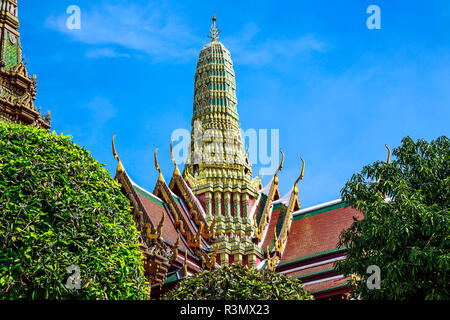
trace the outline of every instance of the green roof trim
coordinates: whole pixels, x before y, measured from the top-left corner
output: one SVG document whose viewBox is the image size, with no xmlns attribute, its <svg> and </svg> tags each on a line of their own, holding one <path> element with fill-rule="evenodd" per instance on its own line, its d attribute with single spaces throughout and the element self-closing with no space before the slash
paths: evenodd
<svg viewBox="0 0 450 320">
<path fill-rule="evenodd" d="M 349 287 L 349 285 L 348 281 L 344 284 L 332 287 L 319 290 L 310 292 L 312 294 L 317 294 L 324 293 L 330 291 L 336 290 L 337 289 L 341 289 Z"/>
<path fill-rule="evenodd" d="M 148 199 L 162 207 L 164 207 L 164 203 L 155 196 L 147 191 L 141 188 L 136 185 L 132 185 L 136 192 L 137 192 Z"/>
<path fill-rule="evenodd" d="M 178 273 L 179 272 L 173 272 L 172 274 L 167 276 L 164 282 L 164 284 L 166 284 L 177 281 L 179 280 Z"/>
<path fill-rule="evenodd" d="M 133 188 L 139 193 L 155 203 L 163 207 L 165 207 L 164 206 L 163 202 L 154 195 L 146 190 L 134 184 L 133 183 Z M 181 202 L 178 196 L 172 193 L 172 195 L 174 199 L 177 203 L 181 205 Z"/>
<path fill-rule="evenodd" d="M 277 238 L 279 236 L 282 228 L 287 211 L 287 206 L 284 205 L 280 203 L 275 205 L 274 208 L 275 210 L 275 206 L 281 206 L 281 211 L 276 227 Z M 269 251 L 272 251 L 275 246 L 275 238 L 273 238 L 269 247 Z M 270 231 L 269 229 L 268 232 Z"/>
<path fill-rule="evenodd" d="M 305 278 L 309 277 L 326 273 L 333 271 L 335 271 L 336 270 L 332 267 L 333 268 L 329 268 L 317 271 L 304 274 L 292 277 L 295 279 L 297 279 L 301 280 Z"/>
<path fill-rule="evenodd" d="M 283 205 L 282 206 L 281 211 L 278 222 L 277 223 L 276 229 L 277 235 L 279 235 L 282 229 L 287 211 L 287 206 Z"/>
<path fill-rule="evenodd" d="M 273 211 L 280 209 L 283 205 L 283 203 L 277 203 L 273 205 L 272 210 Z"/>
<path fill-rule="evenodd" d="M 261 194 L 261 204 L 260 209 L 257 215 L 257 223 L 259 224 L 261 220 L 263 211 L 266 204 L 268 198 L 267 195 L 263 194 Z"/>
<path fill-rule="evenodd" d="M 260 269 L 261 270 L 268 268 L 267 267 L 267 260 L 266 260 L 263 265 Z"/>
<path fill-rule="evenodd" d="M 293 217 L 293 221 L 294 221 L 309 217 L 326 212 L 338 209 L 344 207 L 348 206 L 349 205 L 345 202 L 341 202 L 336 204 L 325 207 L 318 209 L 312 211 L 304 214 L 300 214 Z"/>
<path fill-rule="evenodd" d="M 172 193 L 172 195 L 175 201 L 176 202 L 181 205 L 181 203 L 180 198 L 176 195 Z"/>
<path fill-rule="evenodd" d="M 336 253 L 347 250 L 347 247 L 342 247 L 340 248 L 336 248 L 328 250 L 323 251 L 309 255 L 295 259 L 287 261 L 282 262 L 277 266 L 279 267 L 290 264 L 297 263 L 316 257 L 329 254 Z"/>
</svg>

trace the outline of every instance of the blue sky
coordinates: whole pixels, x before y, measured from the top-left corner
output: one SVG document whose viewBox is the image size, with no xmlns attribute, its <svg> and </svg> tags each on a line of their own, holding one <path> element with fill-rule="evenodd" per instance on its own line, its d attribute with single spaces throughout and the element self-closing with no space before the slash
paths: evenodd
<svg viewBox="0 0 450 320">
<path fill-rule="evenodd" d="M 195 68 L 200 49 L 207 43 L 212 14 L 216 12 L 218 26 L 222 31 L 220 41 L 231 51 L 237 82 L 238 110 L 242 129 L 280 129 L 280 145 L 286 156 L 284 169 L 280 174 L 280 189 L 283 194 L 291 188 L 300 171 L 300 155 L 306 160 L 305 178 L 300 185 L 300 198 L 303 208 L 339 198 L 341 188 L 350 177 L 365 165 L 387 157 L 384 143 L 395 148 L 405 135 L 430 140 L 449 133 L 450 102 L 450 1 L 346 0 L 334 1 L 152 1 L 52 0 L 19 2 L 20 33 L 29 73 L 38 75 L 37 105 L 52 112 L 52 130 L 74 136 L 74 141 L 87 149 L 114 175 L 116 163 L 111 154 L 111 138 L 115 133 L 117 150 L 127 170 L 135 182 L 152 191 L 157 178 L 152 153 L 159 146 L 159 162 L 167 181 L 173 170 L 169 149 L 171 132 L 179 128 L 190 129 Z M 66 8 L 77 4 L 81 9 L 81 30 L 66 29 Z M 381 30 L 368 30 L 366 8 L 373 3 L 381 8 Z M 260 165 L 253 165 L 255 175 L 259 170 Z M 264 177 L 265 184 L 271 177 Z"/>
</svg>

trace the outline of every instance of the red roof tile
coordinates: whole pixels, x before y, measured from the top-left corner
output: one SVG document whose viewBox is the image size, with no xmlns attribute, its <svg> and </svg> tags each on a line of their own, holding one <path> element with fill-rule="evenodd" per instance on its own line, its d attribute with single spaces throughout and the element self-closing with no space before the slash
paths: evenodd
<svg viewBox="0 0 450 320">
<path fill-rule="evenodd" d="M 298 216 L 294 216 L 287 242 L 286 248 L 283 255 L 281 262 L 285 262 L 332 249 L 336 248 L 340 233 L 351 225 L 355 216 L 360 220 L 363 216 L 360 212 L 348 206 L 342 207 L 342 205 L 329 206 L 330 210 L 326 211 L 323 209 L 310 212 Z"/>
<path fill-rule="evenodd" d="M 139 198 L 150 218 L 155 228 L 159 223 L 163 213 L 165 216 L 165 218 L 162 230 L 162 234 L 161 237 L 166 240 L 172 243 L 176 242 L 178 236 L 178 232 L 173 224 L 171 219 L 168 213 L 164 207 L 138 192 L 137 193 Z M 180 241 L 180 247 L 185 250 L 187 249 L 183 241 Z"/>
<path fill-rule="evenodd" d="M 268 246 L 270 246 L 274 238 L 274 230 L 277 226 L 280 217 L 281 211 L 281 205 L 278 205 L 276 209 L 272 211 L 267 228 L 267 233 L 264 239 L 264 241 L 261 247 L 264 251 L 266 250 Z"/>
<path fill-rule="evenodd" d="M 330 289 L 336 287 L 345 285 L 347 282 L 348 278 L 344 277 L 341 277 L 337 278 L 330 278 L 330 280 L 326 280 L 310 284 L 307 283 L 303 284 L 303 285 L 308 292 L 315 294 L 317 291 L 326 289 Z"/>
</svg>

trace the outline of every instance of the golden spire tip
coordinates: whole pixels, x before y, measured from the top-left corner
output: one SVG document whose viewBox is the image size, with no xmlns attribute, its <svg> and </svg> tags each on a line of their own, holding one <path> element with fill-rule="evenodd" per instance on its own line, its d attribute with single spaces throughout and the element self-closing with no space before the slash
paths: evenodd
<svg viewBox="0 0 450 320">
<path fill-rule="evenodd" d="M 213 40 L 211 41 L 215 41 L 219 38 L 219 34 L 222 32 L 216 27 L 216 20 L 215 12 L 214 12 L 212 20 L 213 22 L 213 24 L 210 29 L 210 36 L 208 36 L 208 37 Z"/>
</svg>

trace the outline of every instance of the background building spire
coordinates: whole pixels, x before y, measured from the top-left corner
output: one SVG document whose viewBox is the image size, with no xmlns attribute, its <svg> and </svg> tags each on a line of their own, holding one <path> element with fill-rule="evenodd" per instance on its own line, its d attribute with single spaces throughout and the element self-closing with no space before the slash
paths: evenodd
<svg viewBox="0 0 450 320">
<path fill-rule="evenodd" d="M 19 30 L 18 7 L 17 0 L 0 0 L 0 80 L 1 84 L 0 105 L 0 122 L 3 121 L 35 126 L 49 130 L 51 118 L 49 114 L 43 118 L 41 112 L 34 104 L 36 98 L 37 88 L 36 76 L 29 76 L 26 66 L 26 61 L 23 57 Z"/>
</svg>

